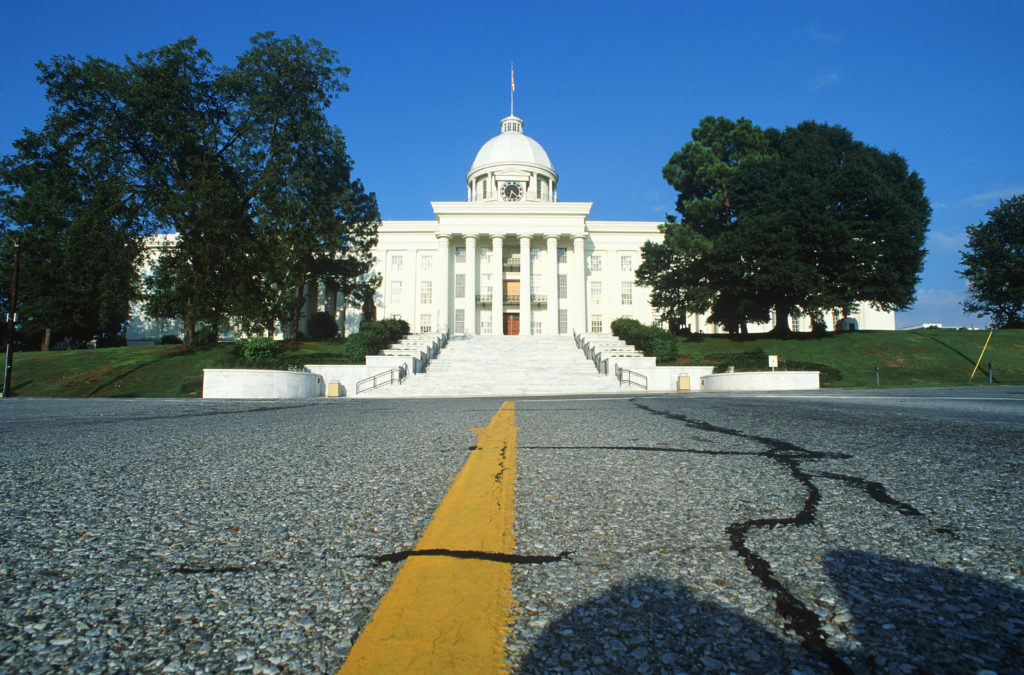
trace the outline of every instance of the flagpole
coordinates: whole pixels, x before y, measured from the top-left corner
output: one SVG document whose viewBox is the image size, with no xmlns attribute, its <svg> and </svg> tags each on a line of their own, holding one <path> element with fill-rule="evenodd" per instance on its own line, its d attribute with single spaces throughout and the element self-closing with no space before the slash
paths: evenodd
<svg viewBox="0 0 1024 675">
<path fill-rule="evenodd" d="M 510 63 L 510 72 L 511 76 L 510 81 L 511 85 L 510 100 L 510 115 L 514 117 L 514 93 L 515 89 L 514 76 L 514 63 Z"/>
</svg>

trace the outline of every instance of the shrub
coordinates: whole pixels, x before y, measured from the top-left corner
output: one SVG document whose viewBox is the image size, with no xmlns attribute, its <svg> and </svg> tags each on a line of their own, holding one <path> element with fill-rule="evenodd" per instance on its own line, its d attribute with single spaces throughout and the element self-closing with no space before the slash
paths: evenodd
<svg viewBox="0 0 1024 675">
<path fill-rule="evenodd" d="M 343 347 L 343 353 L 354 362 L 364 362 L 367 355 L 376 354 L 380 349 L 376 347 L 376 341 L 370 333 L 361 331 L 351 335 L 347 338 Z"/>
<path fill-rule="evenodd" d="M 282 351 L 282 346 L 272 338 L 268 337 L 255 337 L 245 340 L 241 340 L 237 343 L 240 347 L 241 355 L 245 358 L 251 361 L 255 361 L 272 359 L 278 357 Z"/>
<path fill-rule="evenodd" d="M 283 346 L 270 337 L 254 337 L 249 339 L 236 340 L 231 346 L 230 357 L 225 365 L 236 367 L 279 369 L 285 366 L 282 359 L 283 351 Z"/>
<path fill-rule="evenodd" d="M 626 318 L 618 318 L 612 322 L 611 329 L 613 334 L 642 352 L 647 356 L 654 356 L 659 363 L 674 360 L 676 356 L 676 345 L 675 338 L 668 330 L 655 326 L 647 326 L 634 319 Z"/>
<path fill-rule="evenodd" d="M 126 337 L 123 333 L 115 334 L 106 333 L 97 336 L 96 341 L 97 348 L 121 347 L 127 345 Z"/>
<path fill-rule="evenodd" d="M 207 349 L 213 346 L 219 342 L 219 336 L 216 330 L 208 326 L 203 327 L 194 334 L 191 343 L 191 347 L 195 349 Z"/>
<path fill-rule="evenodd" d="M 160 339 L 159 344 L 164 345 L 178 345 L 183 343 L 183 340 L 179 336 L 170 334 L 165 334 Z"/>
<path fill-rule="evenodd" d="M 363 321 L 358 332 L 348 337 L 343 348 L 344 354 L 354 361 L 364 361 L 366 356 L 375 354 L 409 333 L 409 324 L 403 320 L 395 319 L 387 319 L 382 321 Z"/>
<path fill-rule="evenodd" d="M 328 339 L 335 337 L 339 332 L 339 328 L 337 322 L 333 316 L 326 312 L 317 312 L 309 319 L 308 328 L 310 338 L 315 340 Z"/>
</svg>

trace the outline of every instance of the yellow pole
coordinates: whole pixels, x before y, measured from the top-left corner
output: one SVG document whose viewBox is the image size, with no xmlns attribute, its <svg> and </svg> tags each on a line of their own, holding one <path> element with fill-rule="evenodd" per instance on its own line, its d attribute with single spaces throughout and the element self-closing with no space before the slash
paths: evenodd
<svg viewBox="0 0 1024 675">
<path fill-rule="evenodd" d="M 990 331 L 988 338 L 986 340 L 985 344 L 970 378 L 969 381 L 972 380 L 978 369 L 982 360 L 990 340 L 992 336 L 993 331 Z"/>
</svg>

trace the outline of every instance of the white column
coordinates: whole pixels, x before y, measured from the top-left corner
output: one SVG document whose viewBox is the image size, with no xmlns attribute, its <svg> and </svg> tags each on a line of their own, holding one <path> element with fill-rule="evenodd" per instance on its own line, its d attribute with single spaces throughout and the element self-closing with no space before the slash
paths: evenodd
<svg viewBox="0 0 1024 675">
<path fill-rule="evenodd" d="M 492 277 L 493 281 L 492 292 L 492 334 L 497 335 L 503 334 L 503 307 L 504 297 L 503 274 L 503 235 L 492 235 Z"/>
<path fill-rule="evenodd" d="M 438 255 L 439 261 L 437 278 L 437 287 L 435 292 L 438 321 L 437 331 L 443 333 L 450 332 L 449 317 L 449 299 L 448 294 L 450 278 L 450 234 L 444 233 L 438 233 Z"/>
<path fill-rule="evenodd" d="M 520 269 L 520 335 L 531 335 L 531 273 L 530 250 L 530 235 L 519 235 L 520 243 L 520 256 L 521 260 Z"/>
<path fill-rule="evenodd" d="M 466 237 L 466 257 L 467 265 L 466 269 L 465 294 L 466 301 L 465 310 L 465 332 L 471 335 L 477 333 L 476 324 L 476 296 L 477 258 L 476 247 L 477 235 L 469 233 Z"/>
<path fill-rule="evenodd" d="M 570 282 L 570 306 L 574 308 L 572 322 L 576 333 L 586 332 L 586 305 L 587 297 L 586 292 L 584 252 L 585 234 L 573 234 L 573 251 L 572 270 Z"/>
<path fill-rule="evenodd" d="M 547 312 L 546 325 L 543 329 L 543 333 L 554 335 L 558 334 L 558 315 L 559 305 L 558 298 L 557 245 L 558 235 L 554 234 L 546 234 L 547 246 L 546 282 L 547 292 Z"/>
</svg>

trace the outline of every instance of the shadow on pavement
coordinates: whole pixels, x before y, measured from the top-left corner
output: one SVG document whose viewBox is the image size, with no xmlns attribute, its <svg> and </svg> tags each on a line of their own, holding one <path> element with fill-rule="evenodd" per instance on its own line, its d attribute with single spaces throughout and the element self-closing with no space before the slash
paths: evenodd
<svg viewBox="0 0 1024 675">
<path fill-rule="evenodd" d="M 789 672 L 796 667 L 808 672 L 828 672 L 824 665 L 795 642 L 781 640 L 741 614 L 717 604 L 698 599 L 686 586 L 643 576 L 628 584 L 613 587 L 604 594 L 573 609 L 546 626 L 519 665 L 522 673 L 583 672 L 593 673 L 680 672 Z"/>
<path fill-rule="evenodd" d="M 852 614 L 851 629 L 864 648 L 863 653 L 845 654 L 844 658 L 855 670 L 870 669 L 898 672 L 902 665 L 911 667 L 913 672 L 974 672 L 992 670 L 1002 672 L 1024 672 L 1024 591 L 990 579 L 940 568 L 916 564 L 863 551 L 839 550 L 827 556 L 825 565 L 835 587 Z"/>
</svg>

